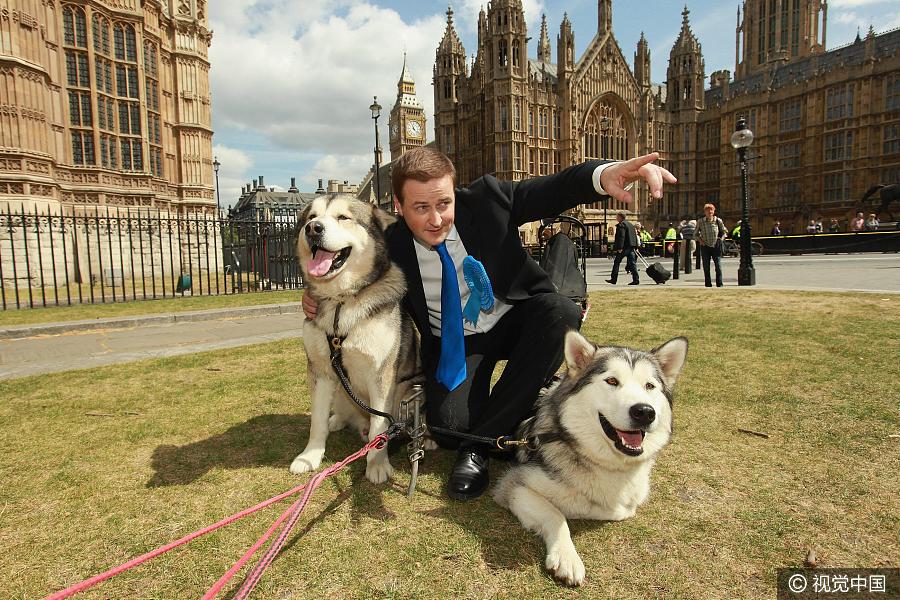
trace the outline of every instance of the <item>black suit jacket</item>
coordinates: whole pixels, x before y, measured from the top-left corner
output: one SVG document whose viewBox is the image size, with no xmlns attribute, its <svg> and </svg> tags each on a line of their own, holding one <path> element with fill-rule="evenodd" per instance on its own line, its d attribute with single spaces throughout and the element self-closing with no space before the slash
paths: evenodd
<svg viewBox="0 0 900 600">
<path fill-rule="evenodd" d="M 492 284 L 495 295 L 512 305 L 540 293 L 556 291 L 547 275 L 523 248 L 518 230 L 519 225 L 545 218 L 555 217 L 564 211 L 581 204 L 594 202 L 602 198 L 593 187 L 592 176 L 596 167 L 607 162 L 595 160 L 571 167 L 553 175 L 516 182 L 505 182 L 488 175 L 477 180 L 468 187 L 455 189 L 455 226 L 469 254 L 483 263 Z M 387 230 L 389 255 L 405 272 L 408 288 L 403 306 L 412 317 L 422 337 L 423 363 L 430 366 L 433 342 L 423 287 L 412 234 L 401 218 Z"/>
<path fill-rule="evenodd" d="M 626 250 L 638 247 L 638 239 L 636 231 L 633 225 L 628 220 L 624 220 L 616 224 L 616 226 L 613 250 Z"/>
</svg>

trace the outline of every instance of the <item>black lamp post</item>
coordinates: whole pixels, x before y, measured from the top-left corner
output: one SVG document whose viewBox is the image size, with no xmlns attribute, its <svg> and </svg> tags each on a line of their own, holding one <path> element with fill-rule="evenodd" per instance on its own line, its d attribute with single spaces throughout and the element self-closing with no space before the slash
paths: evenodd
<svg viewBox="0 0 900 600">
<path fill-rule="evenodd" d="M 219 183 L 218 176 L 219 168 L 221 164 L 215 156 L 213 164 L 215 174 L 216 186 L 217 212 L 217 219 L 220 218 L 220 210 L 221 212 L 220 204 Z"/>
<path fill-rule="evenodd" d="M 381 151 L 380 147 L 378 125 L 377 121 L 380 115 L 381 107 L 377 102 L 377 96 L 374 96 L 374 100 L 373 104 L 369 106 L 375 126 L 375 148 L 374 152 L 375 156 L 375 161 L 374 182 L 376 194 L 376 205 L 380 205 L 381 196 L 380 193 L 380 179 L 379 175 L 380 163 L 380 157 Z"/>
<path fill-rule="evenodd" d="M 755 285 L 755 271 L 752 263 L 751 248 L 751 229 L 749 215 L 749 202 L 747 186 L 747 171 L 746 150 L 751 144 L 753 140 L 753 132 L 747 127 L 746 118 L 739 116 L 735 130 L 731 138 L 731 145 L 737 150 L 740 162 L 741 178 L 742 214 L 740 248 L 740 263 L 738 271 L 738 286 Z"/>
</svg>

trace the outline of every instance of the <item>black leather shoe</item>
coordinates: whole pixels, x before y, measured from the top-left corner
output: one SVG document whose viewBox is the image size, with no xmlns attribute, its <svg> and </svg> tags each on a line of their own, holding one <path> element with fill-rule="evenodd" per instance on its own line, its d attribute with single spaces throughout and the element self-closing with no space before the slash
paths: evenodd
<svg viewBox="0 0 900 600">
<path fill-rule="evenodd" d="M 616 285 L 616 281 L 609 279 L 611 280 L 606 280 L 607 283 L 614 285 Z"/>
<path fill-rule="evenodd" d="M 489 486 L 489 459 L 486 450 L 467 448 L 460 450 L 455 464 L 447 484 L 447 493 L 451 498 L 464 501 L 476 498 L 483 494 Z"/>
<path fill-rule="evenodd" d="M 639 281 L 633 281 L 628 284 L 629 285 L 639 285 Z"/>
</svg>

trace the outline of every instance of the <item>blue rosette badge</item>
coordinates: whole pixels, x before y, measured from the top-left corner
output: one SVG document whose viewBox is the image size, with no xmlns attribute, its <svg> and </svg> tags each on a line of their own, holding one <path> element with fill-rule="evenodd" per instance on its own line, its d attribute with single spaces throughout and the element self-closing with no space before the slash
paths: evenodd
<svg viewBox="0 0 900 600">
<path fill-rule="evenodd" d="M 463 310 L 463 316 L 464 320 L 473 324 L 477 324 L 478 317 L 481 311 L 490 311 L 494 305 L 494 298 L 492 286 L 483 264 L 471 256 L 467 256 L 463 262 L 463 277 L 471 293 L 469 298 Z"/>
</svg>

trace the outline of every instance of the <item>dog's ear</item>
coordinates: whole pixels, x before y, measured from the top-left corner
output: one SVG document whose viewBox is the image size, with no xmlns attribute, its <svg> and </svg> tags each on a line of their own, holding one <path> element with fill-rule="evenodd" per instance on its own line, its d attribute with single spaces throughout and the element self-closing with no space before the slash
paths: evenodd
<svg viewBox="0 0 900 600">
<path fill-rule="evenodd" d="M 306 206 L 298 215 L 298 222 L 301 226 L 305 225 L 308 220 L 312 205 L 312 201 L 306 205 Z"/>
<path fill-rule="evenodd" d="M 657 359 L 661 365 L 663 376 L 667 387 L 672 387 L 681 371 L 685 362 L 688 349 L 688 340 L 684 337 L 676 337 L 653 349 L 651 352 Z"/>
<path fill-rule="evenodd" d="M 564 342 L 564 352 L 567 368 L 573 372 L 579 372 L 589 365 L 596 354 L 597 348 L 576 330 L 570 330 L 566 335 Z"/>
<path fill-rule="evenodd" d="M 390 225 L 394 224 L 397 220 L 395 216 L 377 207 L 373 207 L 373 219 L 381 230 L 385 231 Z"/>
</svg>

